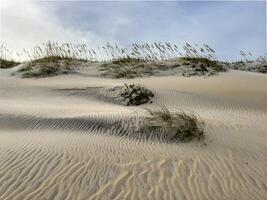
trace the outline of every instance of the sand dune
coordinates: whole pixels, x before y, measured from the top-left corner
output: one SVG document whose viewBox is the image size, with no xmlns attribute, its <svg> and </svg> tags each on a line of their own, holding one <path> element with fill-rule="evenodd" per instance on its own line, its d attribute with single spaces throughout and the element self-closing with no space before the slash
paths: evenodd
<svg viewBox="0 0 267 200">
<path fill-rule="evenodd" d="M 234 199 L 267 199 L 267 136 L 267 106 L 266 75 L 247 72 L 232 71 L 208 78 L 158 77 L 119 80 L 99 78 L 85 73 L 59 76 L 51 78 L 35 79 L 22 79 L 8 76 L 8 70 L 2 70 L 0 78 L 0 199 L 8 200 L 33 199 L 97 199 L 101 200 L 118 199 L 186 199 L 194 200 L 209 199 L 229 200 Z M 144 140 L 137 137 L 122 137 L 132 123 L 140 123 L 140 118 L 143 114 L 142 108 L 154 108 L 159 105 L 165 105 L 172 111 L 183 111 L 197 114 L 206 123 L 205 132 L 205 143 L 170 144 L 159 140 Z M 96 92 L 92 88 L 114 86 L 124 83 L 141 83 L 156 93 L 152 103 L 136 107 L 125 107 L 97 97 Z M 123 125 L 119 127 L 111 126 L 118 121 Z"/>
</svg>

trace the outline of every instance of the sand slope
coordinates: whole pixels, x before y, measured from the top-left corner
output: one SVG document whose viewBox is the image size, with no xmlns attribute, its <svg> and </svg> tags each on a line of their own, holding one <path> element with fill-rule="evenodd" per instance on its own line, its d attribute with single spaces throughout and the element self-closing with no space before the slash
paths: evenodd
<svg viewBox="0 0 267 200">
<path fill-rule="evenodd" d="M 235 199 L 267 199 L 267 125 L 266 121 L 267 117 L 267 76 L 262 74 L 233 71 L 208 78 L 156 77 L 127 80 L 116 80 L 100 78 L 83 74 L 64 75 L 52 78 L 34 79 L 21 79 L 9 76 L 9 70 L 1 70 L 0 75 L 0 199 L 18 200 L 23 199 L 98 199 L 102 200 L 125 199 L 188 199 L 192 200 L 209 199 L 218 199 L 222 200 Z M 157 141 L 130 139 L 122 136 L 124 131 L 133 123 L 139 123 L 142 108 L 152 108 L 163 104 L 173 111 L 184 111 L 198 114 L 206 123 L 206 135 L 205 144 L 168 144 Z M 144 105 L 137 107 L 124 107 L 96 98 L 94 92 L 90 92 L 90 88 L 109 86 L 121 84 L 125 82 L 143 84 L 155 92 L 154 104 Z M 118 128 L 111 126 L 116 122 L 121 122 L 122 127 Z"/>
</svg>

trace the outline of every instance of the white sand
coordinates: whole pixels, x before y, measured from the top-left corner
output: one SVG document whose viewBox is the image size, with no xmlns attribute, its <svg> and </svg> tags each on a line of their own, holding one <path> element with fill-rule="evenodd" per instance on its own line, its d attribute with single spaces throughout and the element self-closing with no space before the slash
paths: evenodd
<svg viewBox="0 0 267 200">
<path fill-rule="evenodd" d="M 97 199 L 101 200 L 126 199 L 178 199 L 201 200 L 218 199 L 222 200 L 243 199 L 267 199 L 267 97 L 267 75 L 253 73 L 232 71 L 208 78 L 157 77 L 133 79 L 125 81 L 99 78 L 80 74 L 38 79 L 21 79 L 8 76 L 9 72 L 3 69 L 0 73 L 0 200 L 63 199 Z M 140 108 L 153 107 L 164 104 L 172 111 L 186 111 L 198 114 L 206 123 L 205 137 L 206 146 L 202 144 L 166 144 L 157 142 L 133 140 L 114 135 L 115 129 L 108 129 L 102 126 L 120 119 L 125 120 L 125 124 L 130 123 L 130 118 L 136 116 Z M 92 96 L 81 93 L 72 93 L 62 89 L 108 86 L 124 83 L 125 82 L 143 84 L 155 92 L 154 103 L 137 107 L 125 107 L 101 101 Z"/>
</svg>

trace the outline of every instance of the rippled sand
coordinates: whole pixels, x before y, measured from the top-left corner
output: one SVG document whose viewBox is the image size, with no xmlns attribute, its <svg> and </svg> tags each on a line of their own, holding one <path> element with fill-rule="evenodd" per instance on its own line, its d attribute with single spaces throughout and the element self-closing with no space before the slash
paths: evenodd
<svg viewBox="0 0 267 200">
<path fill-rule="evenodd" d="M 133 79 L 125 81 L 98 78 L 84 74 L 65 75 L 51 78 L 37 79 L 21 79 L 8 76 L 7 71 L 0 71 L 0 199 L 20 200 L 47 199 L 97 199 L 101 200 L 126 199 L 167 199 L 176 199 L 201 200 L 218 199 L 222 200 L 243 199 L 267 199 L 267 90 L 267 76 L 260 74 L 234 71 L 207 78 L 157 77 Z M 182 111 L 195 113 L 206 122 L 205 135 L 205 143 L 173 144 L 168 144 L 157 141 L 147 141 L 130 139 L 121 136 L 123 130 L 110 127 L 115 122 L 121 121 L 126 129 L 131 123 L 138 123 L 142 108 L 151 108 L 163 104 L 173 111 Z M 145 105 L 138 107 L 125 107 L 97 99 L 93 94 L 87 95 L 83 93 L 70 92 L 79 89 L 115 85 L 126 82 L 143 84 L 156 93 L 153 104 Z"/>
</svg>

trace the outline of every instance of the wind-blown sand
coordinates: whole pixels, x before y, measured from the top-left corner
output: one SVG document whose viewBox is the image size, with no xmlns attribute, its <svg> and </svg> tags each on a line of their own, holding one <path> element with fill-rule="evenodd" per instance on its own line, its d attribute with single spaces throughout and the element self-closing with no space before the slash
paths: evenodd
<svg viewBox="0 0 267 200">
<path fill-rule="evenodd" d="M 226 200 L 231 199 L 267 199 L 267 89 L 267 75 L 248 72 L 232 71 L 208 78 L 192 77 L 156 77 L 125 80 L 104 79 L 84 73 L 37 79 L 22 79 L 10 76 L 10 70 L 1 70 L 0 75 L 0 200 L 63 199 L 97 199 L 101 200 L 126 199 L 187 199 L 191 200 L 210 199 Z M 132 123 L 138 123 L 138 116 L 143 113 L 141 108 L 152 108 L 158 105 L 165 105 L 172 111 L 183 111 L 197 114 L 206 123 L 205 134 L 205 143 L 168 144 L 157 141 L 145 141 L 126 138 L 121 135 L 122 131 L 109 125 L 121 120 L 126 128 Z M 126 107 L 99 99 L 90 89 L 97 87 L 118 85 L 123 83 L 139 83 L 152 90 L 156 94 L 152 104 L 148 104 L 136 107 Z"/>
</svg>

